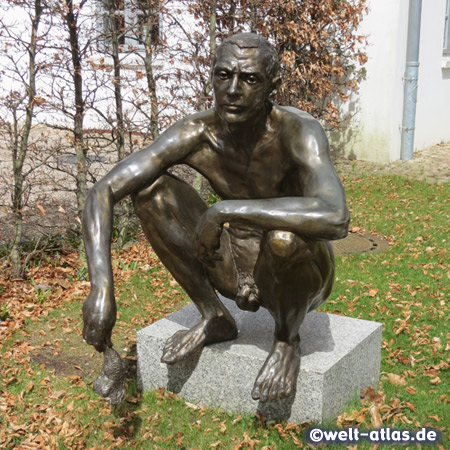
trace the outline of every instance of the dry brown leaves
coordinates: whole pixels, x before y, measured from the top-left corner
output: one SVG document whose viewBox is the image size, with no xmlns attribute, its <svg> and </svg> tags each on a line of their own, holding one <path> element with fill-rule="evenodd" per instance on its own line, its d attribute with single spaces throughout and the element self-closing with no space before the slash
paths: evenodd
<svg viewBox="0 0 450 450">
<path fill-rule="evenodd" d="M 415 406 L 411 403 L 406 401 L 402 402 L 397 398 L 392 398 L 387 401 L 386 396 L 382 391 L 375 391 L 371 386 L 361 392 L 363 396 L 362 404 L 362 408 L 353 410 L 350 412 L 346 412 L 338 417 L 337 424 L 339 427 L 360 426 L 367 428 L 380 428 L 389 424 L 403 424 L 410 425 L 414 423 L 406 416 L 406 411 L 415 411 Z M 389 374 L 394 382 L 403 385 L 403 381 L 399 381 L 396 377 L 391 376 L 395 374 Z"/>
<path fill-rule="evenodd" d="M 62 302 L 71 298 L 75 295 L 86 294 L 89 286 L 86 281 L 69 281 L 69 277 L 76 280 L 76 272 L 82 265 L 75 252 L 66 256 L 59 266 L 48 263 L 33 267 L 28 272 L 28 277 L 37 285 L 47 286 L 49 289 L 45 296 L 45 302 L 40 296 L 39 290 L 29 280 L 15 279 L 11 280 L 6 278 L 7 274 L 6 270 L 0 272 L 0 283 L 4 288 L 0 298 L 0 306 L 7 311 L 7 318 L 0 323 L 0 340 L 5 341 L 15 332 L 22 328 L 26 320 L 35 321 L 38 317 L 48 316 L 49 312 L 60 306 Z"/>
<path fill-rule="evenodd" d="M 6 426 L 0 426 L 0 448 L 41 449 L 55 449 L 61 442 L 65 448 L 78 449 L 86 449 L 86 443 L 83 437 L 85 430 L 77 422 L 74 401 L 87 394 L 86 385 L 78 374 L 70 376 L 66 379 L 72 386 L 84 388 L 86 392 L 72 398 L 69 392 L 52 390 L 53 380 L 47 377 L 37 384 L 32 381 L 25 383 L 24 389 L 14 396 L 8 388 L 14 384 L 19 384 L 28 378 L 36 380 L 35 374 L 30 364 L 31 359 L 30 355 L 36 350 L 46 347 L 57 349 L 58 342 L 44 341 L 38 345 L 28 340 L 27 321 L 35 322 L 75 298 L 83 299 L 88 293 L 90 284 L 86 281 L 78 279 L 83 265 L 75 252 L 53 263 L 44 264 L 28 269 L 28 280 L 15 279 L 11 280 L 6 278 L 6 270 L 0 272 L 0 284 L 3 288 L 0 299 L 0 310 L 7 310 L 7 316 L 0 324 L 0 342 L 15 338 L 0 359 L 0 413 L 6 420 Z M 142 265 L 153 264 L 156 260 L 149 246 L 138 243 L 123 251 L 120 258 L 128 264 L 133 260 Z M 25 419 L 19 416 L 16 411 L 36 392 L 46 391 L 47 404 L 33 404 L 33 414 Z M 58 318 L 63 335 L 81 331 L 74 328 L 74 322 L 63 315 Z M 119 447 L 125 443 L 125 437 L 115 438 L 111 432 L 111 443 L 107 443 L 109 448 Z M 45 294 L 35 287 L 40 285 L 45 287 Z M 13 445 L 16 438 L 22 442 L 19 447 Z M 46 331 L 40 329 L 39 334 L 45 339 Z M 48 329 L 56 328 L 49 321 Z M 98 408 L 97 404 L 91 402 L 93 407 Z"/>
</svg>

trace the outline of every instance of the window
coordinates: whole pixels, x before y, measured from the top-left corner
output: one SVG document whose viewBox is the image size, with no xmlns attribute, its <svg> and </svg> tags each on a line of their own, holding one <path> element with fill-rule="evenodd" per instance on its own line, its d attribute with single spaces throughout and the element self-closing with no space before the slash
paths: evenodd
<svg viewBox="0 0 450 450">
<path fill-rule="evenodd" d="M 160 43 L 160 13 L 152 8 L 153 0 L 99 0 L 99 16 L 101 23 L 99 27 L 102 33 L 99 40 L 99 49 L 103 52 L 108 53 L 112 50 L 113 37 L 116 32 L 120 52 L 145 51 L 146 45 L 151 47 Z"/>
<path fill-rule="evenodd" d="M 447 0 L 446 3 L 445 25 L 444 30 L 443 56 L 450 56 L 450 0 Z"/>
</svg>

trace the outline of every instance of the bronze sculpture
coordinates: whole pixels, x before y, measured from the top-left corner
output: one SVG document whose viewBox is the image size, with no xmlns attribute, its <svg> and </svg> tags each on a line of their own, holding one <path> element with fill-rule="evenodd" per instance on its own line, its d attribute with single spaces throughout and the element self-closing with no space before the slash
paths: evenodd
<svg viewBox="0 0 450 450">
<path fill-rule="evenodd" d="M 163 263 L 195 303 L 202 315 L 201 321 L 189 330 L 176 333 L 166 343 L 161 360 L 172 365 L 204 345 L 237 338 L 237 328 L 234 320 L 219 299 L 216 292 L 235 300 L 241 309 L 255 311 L 261 306 L 267 308 L 275 320 L 275 333 L 273 346 L 254 384 L 252 397 L 263 402 L 289 396 L 294 392 L 300 364 L 299 327 L 308 311 L 316 308 L 325 301 L 331 290 L 334 278 L 334 259 L 328 240 L 343 238 L 347 233 L 349 218 L 343 188 L 330 160 L 327 139 L 321 125 L 308 114 L 292 107 L 282 107 L 268 100 L 279 84 L 279 65 L 275 50 L 264 38 L 253 34 L 239 34 L 226 39 L 217 50 L 213 65 L 214 109 L 194 114 L 177 122 L 146 148 L 131 155 L 120 163 L 91 189 L 87 198 L 83 221 L 84 237 L 92 289 L 83 306 L 84 338 L 100 352 L 112 347 L 111 334 L 116 317 L 110 249 L 113 204 L 131 194 L 135 209 L 149 242 Z M 205 176 L 222 200 L 209 207 L 192 187 L 165 171 L 177 162 L 187 164 Z"/>
</svg>

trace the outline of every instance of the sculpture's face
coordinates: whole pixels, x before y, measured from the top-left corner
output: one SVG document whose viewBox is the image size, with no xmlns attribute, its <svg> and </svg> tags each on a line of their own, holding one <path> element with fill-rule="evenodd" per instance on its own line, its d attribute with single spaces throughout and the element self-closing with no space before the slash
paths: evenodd
<svg viewBox="0 0 450 450">
<path fill-rule="evenodd" d="M 266 107 L 266 101 L 271 90 L 265 67 L 265 59 L 258 48 L 241 48 L 236 45 L 228 45 L 220 49 L 214 69 L 213 83 L 215 100 L 215 108 L 221 118 L 229 124 L 245 123 L 259 116 Z"/>
</svg>

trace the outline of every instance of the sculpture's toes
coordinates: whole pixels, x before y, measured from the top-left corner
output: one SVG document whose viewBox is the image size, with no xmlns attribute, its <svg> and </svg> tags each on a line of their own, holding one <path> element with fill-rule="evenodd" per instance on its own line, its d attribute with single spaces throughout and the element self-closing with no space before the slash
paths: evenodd
<svg viewBox="0 0 450 450">
<path fill-rule="evenodd" d="M 276 386 L 271 393 L 271 399 L 283 399 L 288 397 L 292 395 L 293 393 L 293 386 L 291 380 L 288 379 L 288 377 L 285 377 L 279 381 Z"/>
<path fill-rule="evenodd" d="M 276 369 L 277 366 L 276 361 L 277 358 L 271 353 L 266 360 L 258 375 L 256 380 L 252 392 L 252 398 L 255 400 L 259 400 L 262 402 L 266 402 L 269 396 L 269 393 L 272 386 L 273 379 L 279 375 Z"/>
<path fill-rule="evenodd" d="M 286 398 L 292 395 L 294 390 L 293 387 L 293 383 L 290 381 L 292 380 L 285 380 L 285 381 L 282 387 L 279 391 L 279 398 L 281 399 Z"/>
<path fill-rule="evenodd" d="M 270 390 L 271 384 L 267 373 L 264 366 L 263 367 L 255 382 L 252 392 L 252 398 L 255 400 L 259 400 L 263 402 L 267 401 Z"/>
<path fill-rule="evenodd" d="M 270 388 L 268 390 L 267 399 L 271 401 L 273 401 L 284 398 L 285 396 L 285 378 L 280 374 L 279 376 L 275 376 L 274 378 L 271 382 Z"/>
<path fill-rule="evenodd" d="M 300 363 L 300 357 L 298 351 L 298 343 L 290 344 L 279 342 L 275 342 L 270 354 L 269 355 L 260 371 L 254 385 L 252 392 L 252 398 L 262 402 L 278 400 L 285 398 L 293 394 L 297 381 Z"/>
<path fill-rule="evenodd" d="M 271 401 L 275 401 L 279 399 L 283 398 L 284 394 L 285 386 L 285 380 L 283 374 L 275 372 L 270 374 L 267 380 L 262 389 L 260 398 L 261 402 Z"/>
<path fill-rule="evenodd" d="M 161 361 L 167 364 L 175 364 L 180 358 L 180 353 L 182 346 L 183 338 L 186 332 L 182 330 L 177 332 L 166 341 L 161 359 Z"/>
<path fill-rule="evenodd" d="M 274 401 L 286 398 L 293 394 L 293 390 L 292 383 L 283 376 L 274 374 L 270 379 L 266 379 L 262 380 L 260 378 L 256 381 L 252 391 L 252 398 L 255 400 L 260 400 L 261 402 Z"/>
<path fill-rule="evenodd" d="M 181 330 L 177 332 L 171 337 L 167 341 L 163 351 L 161 361 L 167 364 L 174 364 L 180 360 L 183 359 L 205 344 L 206 337 L 204 332 L 205 324 L 202 322 L 189 330 Z"/>
<path fill-rule="evenodd" d="M 271 380 L 267 380 L 262 386 L 260 392 L 260 401 L 264 403 L 268 401 L 268 400 L 272 400 L 271 392 L 272 384 Z"/>
<path fill-rule="evenodd" d="M 258 383 L 259 378 L 258 376 L 258 378 L 255 382 L 254 386 L 252 390 L 252 396 L 253 400 L 259 400 L 260 398 L 260 392 L 261 386 L 259 382 Z"/>
</svg>

